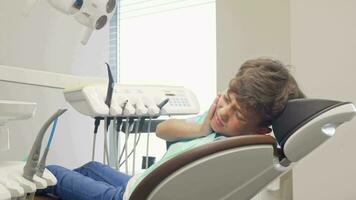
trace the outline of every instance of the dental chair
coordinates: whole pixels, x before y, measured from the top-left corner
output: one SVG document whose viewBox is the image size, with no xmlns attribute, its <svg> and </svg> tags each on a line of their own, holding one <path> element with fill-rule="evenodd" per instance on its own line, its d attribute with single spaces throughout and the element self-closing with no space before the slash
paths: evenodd
<svg viewBox="0 0 356 200">
<path fill-rule="evenodd" d="M 142 180 L 131 195 L 130 200 L 194 200 L 198 199 L 211 200 L 246 200 L 252 198 L 272 181 L 292 168 L 294 164 L 307 155 L 328 139 L 333 136 L 337 127 L 347 121 L 351 120 L 356 115 L 356 107 L 351 103 L 317 99 L 299 99 L 290 101 L 283 112 L 272 124 L 275 137 L 267 135 L 252 135 L 232 137 L 195 148 L 177 156 L 158 167 Z"/>
<path fill-rule="evenodd" d="M 199 199 L 210 200 L 247 200 L 252 198 L 272 181 L 292 169 L 297 162 L 334 135 L 336 128 L 343 123 L 351 120 L 356 115 L 356 109 L 353 103 L 316 99 L 300 99 L 289 101 L 282 114 L 271 123 L 275 137 L 267 135 L 251 135 L 231 137 L 214 142 L 192 149 L 169 160 L 154 170 L 140 182 L 131 195 L 129 200 L 195 200 Z"/>
</svg>

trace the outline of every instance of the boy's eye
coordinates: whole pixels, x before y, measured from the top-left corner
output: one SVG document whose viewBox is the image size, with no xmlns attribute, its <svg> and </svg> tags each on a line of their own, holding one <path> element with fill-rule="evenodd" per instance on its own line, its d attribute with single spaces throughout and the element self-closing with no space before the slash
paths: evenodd
<svg viewBox="0 0 356 200">
<path fill-rule="evenodd" d="M 241 121 L 243 122 L 247 122 L 246 121 L 242 114 L 238 111 L 236 111 L 236 118 Z"/>
<path fill-rule="evenodd" d="M 230 100 L 227 95 L 223 95 L 223 98 L 225 102 L 229 103 L 230 101 Z"/>
<path fill-rule="evenodd" d="M 246 121 L 241 115 L 237 114 L 236 115 L 236 116 L 239 121 L 246 122 Z"/>
</svg>

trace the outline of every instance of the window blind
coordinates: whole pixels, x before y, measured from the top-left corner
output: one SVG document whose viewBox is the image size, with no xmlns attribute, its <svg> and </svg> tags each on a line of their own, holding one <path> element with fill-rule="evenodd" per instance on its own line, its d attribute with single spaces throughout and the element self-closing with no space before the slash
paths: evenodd
<svg viewBox="0 0 356 200">
<path fill-rule="evenodd" d="M 118 27 L 119 23 L 117 23 L 118 19 L 117 15 L 118 12 L 116 11 L 112 18 L 111 18 L 109 26 L 109 63 L 112 73 L 114 77 L 115 82 L 117 82 L 118 74 L 119 74 L 118 69 L 119 71 L 118 64 Z"/>
<path fill-rule="evenodd" d="M 204 4 L 211 3 L 215 2 L 215 0 L 121 0 L 120 3 L 119 10 L 120 14 L 119 18 L 122 19 L 130 18 L 134 17 L 138 17 L 146 15 L 158 13 L 185 8 L 188 7 L 196 6 Z"/>
</svg>

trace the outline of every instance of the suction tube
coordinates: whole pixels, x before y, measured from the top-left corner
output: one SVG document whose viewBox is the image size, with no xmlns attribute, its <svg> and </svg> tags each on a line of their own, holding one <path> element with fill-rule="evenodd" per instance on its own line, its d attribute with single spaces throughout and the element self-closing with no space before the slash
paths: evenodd
<svg viewBox="0 0 356 200">
<path fill-rule="evenodd" d="M 35 175 L 38 162 L 41 150 L 42 141 L 46 132 L 46 131 L 53 121 L 56 119 L 65 112 L 68 110 L 66 109 L 60 109 L 52 115 L 44 124 L 37 135 L 37 136 L 31 150 L 27 161 L 24 167 L 23 177 L 31 181 L 33 180 L 33 176 Z"/>
</svg>

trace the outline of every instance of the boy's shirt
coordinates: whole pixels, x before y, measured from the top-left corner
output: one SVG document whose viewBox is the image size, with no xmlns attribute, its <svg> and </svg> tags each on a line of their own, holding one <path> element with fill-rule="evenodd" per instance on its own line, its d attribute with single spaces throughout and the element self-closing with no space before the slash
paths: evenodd
<svg viewBox="0 0 356 200">
<path fill-rule="evenodd" d="M 142 181 L 145 177 L 159 166 L 168 160 L 184 152 L 194 148 L 202 145 L 207 144 L 220 139 L 225 138 L 226 137 L 214 132 L 204 137 L 197 138 L 178 141 L 174 143 L 169 147 L 167 151 L 161 159 L 143 172 L 132 177 L 129 181 L 126 188 L 123 199 L 128 200 L 131 194 L 140 181 Z M 193 122 L 201 124 L 203 121 L 207 114 L 208 113 L 204 113 L 204 114 L 196 117 Z"/>
</svg>

